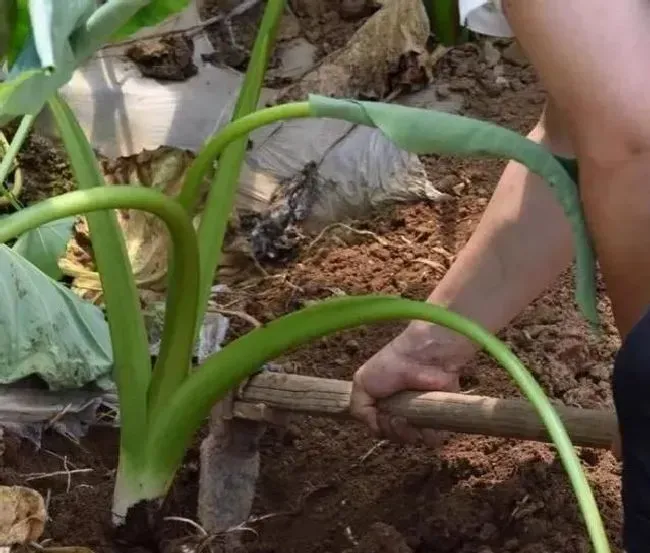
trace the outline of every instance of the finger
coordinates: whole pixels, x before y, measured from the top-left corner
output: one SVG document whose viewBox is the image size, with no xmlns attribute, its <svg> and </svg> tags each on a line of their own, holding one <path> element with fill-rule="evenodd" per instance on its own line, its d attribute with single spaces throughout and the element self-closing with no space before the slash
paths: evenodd
<svg viewBox="0 0 650 553">
<path fill-rule="evenodd" d="M 399 442 L 399 437 L 394 434 L 392 427 L 390 423 L 390 416 L 380 412 L 376 412 L 376 419 L 379 431 L 379 435 L 381 438 Z"/>
<path fill-rule="evenodd" d="M 409 425 L 406 419 L 379 412 L 377 416 L 377 420 L 380 428 L 380 434 L 382 438 L 395 442 L 412 445 L 416 445 L 422 443 L 428 447 L 434 449 L 440 448 L 446 441 L 450 437 L 448 432 L 431 429 L 420 429 Z"/>
<path fill-rule="evenodd" d="M 421 441 L 421 437 L 418 430 L 407 424 L 406 420 L 400 417 L 391 416 L 390 414 L 378 412 L 377 419 L 380 429 L 382 437 L 391 441 L 398 443 L 413 445 Z"/>
<path fill-rule="evenodd" d="M 432 371 L 423 370 L 421 371 L 415 371 L 407 373 L 404 377 L 403 386 L 405 389 L 427 391 L 438 390 L 442 390 L 450 392 L 457 392 L 460 388 L 458 372 Z"/>
<path fill-rule="evenodd" d="M 375 400 L 370 395 L 366 393 L 363 387 L 354 378 L 350 401 L 350 412 L 354 418 L 366 424 L 369 428 L 372 434 L 379 438 L 381 433 L 377 418 L 377 411 L 375 407 Z"/>
<path fill-rule="evenodd" d="M 421 433 L 418 429 L 408 424 L 407 420 L 402 417 L 390 417 L 390 423 L 394 434 L 398 436 L 402 442 L 414 445 L 421 443 L 423 440 Z"/>
<path fill-rule="evenodd" d="M 377 412 L 377 421 L 380 431 L 380 436 L 384 439 L 397 443 L 403 444 L 408 443 L 408 437 L 397 432 L 392 423 L 390 415 L 385 413 Z"/>
<path fill-rule="evenodd" d="M 428 447 L 434 449 L 438 449 L 444 445 L 449 438 L 450 435 L 451 434 L 445 431 L 441 431 L 430 429 L 421 429 L 421 433 L 424 444 Z"/>
<path fill-rule="evenodd" d="M 372 434 L 376 437 L 380 437 L 382 434 L 382 430 L 379 423 L 376 408 L 371 404 L 363 404 L 361 405 L 357 405 L 353 413 L 357 419 L 366 424 Z"/>
</svg>

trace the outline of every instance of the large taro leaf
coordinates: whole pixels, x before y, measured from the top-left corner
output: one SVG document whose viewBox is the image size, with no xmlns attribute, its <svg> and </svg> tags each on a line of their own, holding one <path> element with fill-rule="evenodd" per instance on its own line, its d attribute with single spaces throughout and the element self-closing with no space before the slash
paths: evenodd
<svg viewBox="0 0 650 553">
<path fill-rule="evenodd" d="M 110 377 L 113 365 L 111 344 L 108 326 L 100 309 L 82 300 L 69 289 L 54 281 L 21 256 L 5 245 L 0 245 L 0 303 L 3 307 L 0 313 L 0 384 L 10 384 L 27 377 L 38 376 L 53 390 L 77 389 L 93 382 L 101 386 L 111 387 Z"/>
<path fill-rule="evenodd" d="M 159 24 L 168 17 L 181 11 L 188 5 L 188 0 L 109 0 L 99 7 L 94 0 L 66 0 L 63 7 L 61 0 L 0 0 L 0 9 L 6 1 L 7 13 L 16 21 L 11 34 L 5 33 L 10 68 L 6 81 L 0 84 L 0 125 L 6 123 L 15 117 L 26 114 L 37 114 L 53 94 L 70 79 L 74 70 L 111 39 L 127 37 L 143 27 Z M 16 5 L 18 10 L 10 11 Z M 5 35 L 0 34 L 0 42 Z"/>
<path fill-rule="evenodd" d="M 0 65 L 4 62 L 11 66 L 22 49 L 30 30 L 28 0 L 0 0 Z"/>
<path fill-rule="evenodd" d="M 417 154 L 431 154 L 490 157 L 515 160 L 525 165 L 534 173 L 539 175 L 550 185 L 572 226 L 577 255 L 576 294 L 577 303 L 586 319 L 596 327 L 599 321 L 597 306 L 595 257 L 590 237 L 584 219 L 577 186 L 568 171 L 574 169 L 568 161 L 558 159 L 542 146 L 511 130 L 483 121 L 444 112 L 379 102 L 368 102 L 336 99 L 324 96 L 310 95 L 309 99 L 311 115 L 315 117 L 331 117 L 378 128 L 402 149 Z"/>
<path fill-rule="evenodd" d="M 29 11 L 31 28 L 24 45 L 8 72 L 7 79 L 0 87 L 0 122 L 5 122 L 16 116 L 38 113 L 49 97 L 70 79 L 77 64 L 77 58 L 71 42 L 74 32 L 82 27 L 95 8 L 94 0 L 66 0 L 64 10 L 56 0 L 29 0 Z"/>
<path fill-rule="evenodd" d="M 142 28 L 154 26 L 160 24 L 169 17 L 182 11 L 188 6 L 190 0 L 155 0 L 148 3 L 148 5 L 142 8 L 122 27 L 119 30 L 113 38 L 119 40 L 127 37 L 133 34 Z"/>
<path fill-rule="evenodd" d="M 12 42 L 12 36 L 16 27 L 18 11 L 17 7 L 16 0 L 0 0 L 0 62 L 2 62 L 8 54 L 10 46 Z"/>
<path fill-rule="evenodd" d="M 23 47 L 26 41 L 30 31 L 30 25 L 28 4 L 28 0 L 16 0 L 15 4 L 16 8 L 15 18 L 12 24 L 11 35 L 7 53 L 6 60 L 9 66 L 12 66 Z"/>
<path fill-rule="evenodd" d="M 17 239 L 12 249 L 29 261 L 51 278 L 58 280 L 62 277 L 62 272 L 58 265 L 59 259 L 64 255 L 68 242 L 72 235 L 72 228 L 75 220 L 74 216 L 57 220 L 27 232 Z"/>
</svg>

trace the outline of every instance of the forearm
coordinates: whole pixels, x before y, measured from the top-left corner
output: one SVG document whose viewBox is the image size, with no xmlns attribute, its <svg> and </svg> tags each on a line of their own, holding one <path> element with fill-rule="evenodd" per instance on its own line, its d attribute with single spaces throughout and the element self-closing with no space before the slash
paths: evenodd
<svg viewBox="0 0 650 553">
<path fill-rule="evenodd" d="M 476 320 L 492 331 L 497 331 L 508 323 L 547 288 L 570 263 L 573 255 L 571 230 L 565 215 L 547 184 L 518 164 L 510 164 L 475 232 L 459 254 L 455 262 L 430 296 L 429 301 L 442 305 Z"/>
<path fill-rule="evenodd" d="M 477 228 L 443 279 L 428 298 L 430 302 L 441 305 L 472 319 L 494 332 L 504 327 L 548 287 L 571 262 L 573 254 L 571 229 L 562 209 L 547 183 L 517 163 L 511 162 L 507 166 Z M 440 347 L 440 342 L 460 340 L 458 336 L 440 328 L 413 322 L 406 332 L 424 348 L 429 341 L 434 349 Z M 540 141 L 557 153 L 570 154 L 567 141 L 551 141 L 542 124 L 529 135 L 532 140 Z"/>
</svg>

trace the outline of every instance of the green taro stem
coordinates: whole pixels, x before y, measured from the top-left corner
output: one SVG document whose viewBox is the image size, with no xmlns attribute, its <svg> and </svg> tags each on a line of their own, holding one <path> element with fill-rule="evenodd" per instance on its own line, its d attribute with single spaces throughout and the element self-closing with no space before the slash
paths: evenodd
<svg viewBox="0 0 650 553">
<path fill-rule="evenodd" d="M 609 553 L 610 549 L 595 500 L 564 426 L 540 386 L 521 362 L 504 343 L 474 322 L 438 306 L 400 298 L 368 296 L 339 298 L 328 300 L 288 315 L 250 332 L 207 359 L 199 369 L 188 378 L 172 398 L 167 408 L 152 424 L 149 436 L 147 457 L 149 464 L 147 474 L 168 485 L 181 462 L 194 434 L 209 414 L 212 406 L 230 390 L 257 371 L 264 363 L 312 340 L 346 329 L 362 325 L 400 319 L 425 321 L 447 327 L 465 336 L 484 348 L 492 357 L 504 367 L 537 411 L 557 449 L 575 492 L 596 553 Z"/>
<path fill-rule="evenodd" d="M 577 188 L 577 166 L 575 161 L 555 157 L 542 146 L 508 129 L 483 121 L 445 113 L 388 104 L 333 99 L 311 95 L 308 103 L 287 104 L 261 110 L 227 125 L 222 131 L 212 138 L 190 168 L 179 199 L 190 212 L 194 209 L 197 201 L 201 180 L 209 169 L 212 162 L 226 146 L 229 140 L 235 140 L 242 133 L 247 133 L 261 126 L 284 118 L 311 117 L 327 117 L 378 128 L 399 147 L 412 153 L 431 153 L 466 156 L 475 155 L 513 159 L 519 161 L 548 182 L 572 226 L 576 251 L 576 300 L 583 314 L 597 331 L 599 321 L 595 282 L 595 262 L 591 240 L 582 215 Z M 219 203 L 221 216 L 228 216 L 234 200 L 235 182 L 231 182 L 232 189 L 228 202 Z M 220 252 L 224 234 L 220 231 L 214 244 Z M 200 307 L 204 308 L 207 296 L 200 299 Z M 213 272 L 203 274 L 201 278 L 212 278 Z M 226 223 L 222 223 L 222 232 L 226 227 Z"/>
<path fill-rule="evenodd" d="M 152 213 L 164 221 L 171 236 L 173 253 L 170 263 L 170 288 L 183 292 L 183 300 L 171 304 L 169 297 L 166 315 L 165 330 L 173 333 L 176 347 L 186 366 L 189 365 L 193 340 L 195 315 L 197 304 L 198 271 L 199 267 L 197 242 L 194 228 L 184 209 L 174 200 L 156 190 L 126 186 L 113 186 L 70 192 L 35 204 L 5 218 L 0 225 L 0 242 L 4 242 L 27 231 L 61 218 L 108 209 L 135 209 Z M 116 375 L 122 418 L 122 432 L 129 457 L 142 460 L 141 455 L 144 451 L 143 443 L 147 434 L 146 397 L 134 383 L 132 373 L 128 370 L 117 370 Z M 124 323 L 123 317 L 115 319 L 119 323 Z"/>
<path fill-rule="evenodd" d="M 447 47 L 456 45 L 460 42 L 461 32 L 460 16 L 458 8 L 458 0 L 423 0 L 424 5 L 429 21 L 431 29 L 442 44 Z"/>
<path fill-rule="evenodd" d="M 257 111 L 231 122 L 211 138 L 201 150 L 188 169 L 182 189 L 177 199 L 189 213 L 193 213 L 197 206 L 199 200 L 200 190 L 203 180 L 211 169 L 214 161 L 220 159 L 225 148 L 232 142 L 246 136 L 256 129 L 284 120 L 311 117 L 309 102 L 305 101 L 274 106 Z"/>
<path fill-rule="evenodd" d="M 225 150 L 229 144 L 248 135 L 251 131 L 269 124 L 286 119 L 304 118 L 310 116 L 309 102 L 299 102 L 263 109 L 236 120 L 226 126 L 208 142 L 189 168 L 179 200 L 188 212 L 193 212 L 198 201 L 201 182 L 213 163 Z M 205 211 L 201 220 L 206 222 L 199 229 L 199 241 L 203 246 L 200 259 L 211 258 L 213 263 L 201 262 L 201 285 L 199 303 L 199 309 L 197 313 L 197 331 L 206 311 L 213 276 L 219 263 L 225 235 L 237 188 L 237 178 L 233 178 L 228 181 L 213 186 L 214 200 Z M 225 163 L 225 155 L 219 161 L 220 165 Z"/>
<path fill-rule="evenodd" d="M 121 229 L 118 224 L 116 214 L 110 210 L 89 213 L 87 218 L 94 255 L 100 278 L 109 327 L 114 361 L 114 372 L 118 375 L 117 380 L 130 380 L 128 395 L 135 399 L 127 401 L 124 417 L 128 420 L 147 422 L 147 397 L 151 376 L 151 364 L 147 334 L 140 306 L 140 301 Z M 69 105 L 55 94 L 48 103 L 71 163 L 77 186 L 84 189 L 98 188 L 103 191 L 107 189 L 93 150 Z M 132 432 L 128 430 L 121 434 L 121 448 L 127 451 L 138 451 L 141 439 L 136 432 Z"/>
<path fill-rule="evenodd" d="M 199 310 L 197 314 L 197 330 L 202 324 L 215 272 L 219 264 L 223 242 L 235 196 L 242 164 L 246 153 L 247 137 L 244 135 L 231 139 L 224 149 L 208 194 L 198 233 L 201 268 L 201 275 L 199 293 Z M 272 52 L 277 30 L 285 8 L 286 0 L 268 0 L 252 51 L 249 64 L 231 120 L 235 121 L 255 111 L 258 105 L 265 71 Z"/>
<path fill-rule="evenodd" d="M 598 326 L 598 314 L 595 291 L 594 260 L 590 237 L 583 220 L 576 185 L 576 162 L 555 157 L 542 146 L 505 128 L 479 120 L 413 108 L 377 103 L 367 103 L 310 96 L 309 102 L 293 103 L 260 110 L 226 126 L 209 141 L 189 169 L 179 199 L 190 213 L 196 208 L 202 180 L 209 170 L 214 159 L 218 158 L 229 142 L 264 125 L 287 119 L 318 116 L 339 119 L 378 128 L 399 147 L 413 153 L 436 153 L 446 155 L 504 157 L 517 160 L 549 183 L 572 226 L 576 250 L 576 298 L 581 311 L 595 330 Z M 232 208 L 237 182 L 230 181 L 227 200 L 213 205 L 216 215 L 208 219 L 220 221 L 219 231 L 212 234 L 200 232 L 200 238 L 211 237 L 214 251 L 220 252 L 229 214 Z M 404 120 L 416 117 L 421 127 L 409 133 Z M 214 269 L 203 264 L 202 283 L 212 278 Z M 429 134 L 423 138 L 417 133 L 428 132 L 422 126 L 428 118 L 435 122 Z M 199 300 L 200 309 L 204 309 L 207 302 L 207 295 Z M 458 138 L 466 134 L 462 147 L 458 147 Z M 202 293 L 207 294 L 210 289 L 202 287 Z M 435 125 L 437 119 L 443 124 Z M 447 135 L 449 144 L 444 143 Z"/>
<path fill-rule="evenodd" d="M 599 323 L 595 269 L 596 262 L 591 237 L 584 219 L 578 187 L 566 169 L 576 165 L 565 160 L 560 161 L 545 147 L 509 129 L 489 122 L 444 112 L 384 103 L 344 100 L 310 94 L 309 101 L 312 114 L 319 117 L 331 117 L 377 128 L 398 147 L 411 153 L 502 158 L 515 160 L 543 178 L 554 193 L 572 227 L 576 252 L 576 285 L 575 296 L 582 313 L 597 332 Z"/>
</svg>

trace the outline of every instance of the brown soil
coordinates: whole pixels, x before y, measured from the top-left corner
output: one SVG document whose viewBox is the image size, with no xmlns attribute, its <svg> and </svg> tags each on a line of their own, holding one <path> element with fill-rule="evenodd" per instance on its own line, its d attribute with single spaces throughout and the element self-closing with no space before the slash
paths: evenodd
<svg viewBox="0 0 650 553">
<path fill-rule="evenodd" d="M 263 439 L 261 472 L 254 509 L 256 515 L 292 512 L 251 523 L 257 533 L 246 536 L 249 553 L 339 553 L 343 552 L 494 553 L 585 553 L 591 550 L 574 496 L 554 449 L 544 444 L 453 434 L 439 450 L 383 444 L 365 457 L 376 442 L 356 423 L 297 417 L 288 428 L 271 428 Z M 307 301 L 339 294 L 383 293 L 423 299 L 437 282 L 476 225 L 504 166 L 504 161 L 430 158 L 427 163 L 432 179 L 453 192 L 453 199 L 442 205 L 417 204 L 387 208 L 352 226 L 375 234 L 361 234 L 335 227 L 309 248 L 309 239 L 290 266 L 266 269 L 274 275 L 235 285 L 237 303 L 230 309 L 240 309 L 264 322 L 304 305 Z M 116 453 L 115 435 L 97 429 L 78 447 L 56 436 L 47 436 L 42 451 L 9 438 L 0 473 L 2 484 L 28 484 L 50 498 L 46 536 L 55 544 L 90 546 L 98 553 L 117 550 L 106 532 Z M 528 366 L 551 397 L 566 404 L 586 407 L 611 406 L 610 375 L 613 354 L 618 344 L 605 299 L 601 306 L 607 318 L 606 333 L 598 339 L 588 332 L 574 306 L 572 273 L 568 271 L 546 294 L 527 309 L 501 335 Z M 451 53 L 438 69 L 436 83 L 466 95 L 466 112 L 525 133 L 535 124 L 544 98 L 533 71 L 516 63 L 504 64 L 507 86 L 498 82 L 473 45 Z M 281 360 L 286 367 L 301 374 L 344 379 L 399 331 L 402 325 L 388 324 L 346 332 L 320 341 Z M 580 454 L 616 552 L 620 552 L 619 465 L 609 452 L 584 450 Z M 506 398 L 519 395 L 507 375 L 483 354 L 478 356 L 463 379 L 463 388 L 477 394 Z M 166 513 L 195 519 L 198 452 L 190 451 L 169 498 Z M 192 534 L 192 526 L 171 521 L 167 528 L 170 537 Z M 233 336 L 249 329 L 249 322 L 234 318 Z M 30 473 L 60 472 L 48 478 L 29 479 Z M 59 471 L 84 468 L 92 471 L 63 474 Z"/>
<path fill-rule="evenodd" d="M 279 45 L 286 41 L 301 37 L 317 46 L 317 60 L 343 47 L 369 14 L 377 8 L 370 2 L 355 0 L 360 6 L 344 15 L 345 11 L 339 8 L 340 0 L 294 0 L 289 3 L 290 10 L 284 15 L 279 28 L 277 40 Z M 260 2 L 240 15 L 233 16 L 229 22 L 220 22 L 208 27 L 207 32 L 215 52 L 210 61 L 217 64 L 224 64 L 236 69 L 245 70 L 263 14 L 264 2 Z M 206 0 L 201 15 L 204 20 L 213 17 L 229 13 L 233 7 L 242 3 L 237 0 Z M 268 65 L 272 70 L 277 64 L 277 60 L 273 57 Z M 281 86 L 280 82 L 267 82 L 268 85 Z"/>
<path fill-rule="evenodd" d="M 42 136 L 32 132 L 25 141 L 17 157 L 18 162 L 23 174 L 23 188 L 18 198 L 21 204 L 27 206 L 47 198 L 65 193 L 74 189 L 72 174 L 66 157 L 54 140 Z M 18 125 L 18 121 L 14 121 L 3 130 L 9 142 L 13 137 Z M 12 207 L 7 207 L 5 211 L 13 211 Z"/>
<path fill-rule="evenodd" d="M 143 76 L 160 80 L 183 81 L 197 74 L 198 70 L 193 61 L 193 41 L 182 35 L 177 36 L 171 35 L 156 41 L 145 41 L 137 43 L 128 49 L 126 54 L 139 68 Z"/>
</svg>

